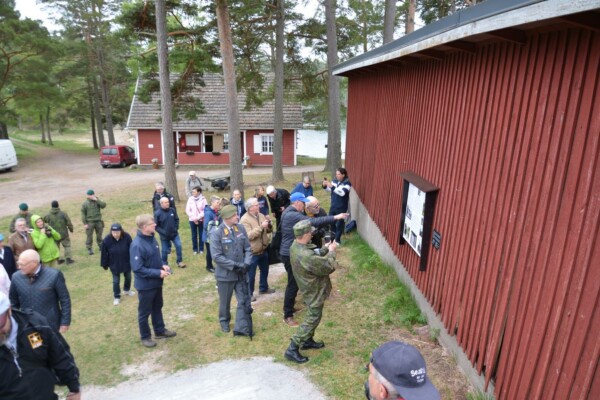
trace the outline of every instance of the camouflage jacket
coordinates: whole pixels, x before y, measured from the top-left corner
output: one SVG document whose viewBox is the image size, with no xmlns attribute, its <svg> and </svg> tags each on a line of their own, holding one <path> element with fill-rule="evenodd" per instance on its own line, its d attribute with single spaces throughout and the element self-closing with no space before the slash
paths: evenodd
<svg viewBox="0 0 600 400">
<path fill-rule="evenodd" d="M 57 231 L 61 235 L 62 239 L 69 238 L 69 232 L 73 233 L 73 225 L 69 217 L 66 213 L 62 211 L 58 208 L 53 207 L 49 213 L 44 217 L 44 221 Z"/>
<path fill-rule="evenodd" d="M 335 253 L 328 253 L 327 249 L 321 249 L 319 256 L 315 251 L 316 247 L 312 244 L 302 245 L 295 240 L 290 249 L 290 258 L 294 276 L 300 291 L 301 292 L 308 307 L 315 308 L 322 307 L 324 303 L 331 291 L 332 287 L 329 275 L 334 271 L 337 264 L 335 257 Z"/>
<path fill-rule="evenodd" d="M 87 199 L 83 202 L 81 209 L 81 213 L 82 221 L 85 226 L 89 222 L 98 222 L 102 221 L 102 216 L 101 209 L 106 208 L 106 203 L 100 200 L 94 201 Z"/>
</svg>

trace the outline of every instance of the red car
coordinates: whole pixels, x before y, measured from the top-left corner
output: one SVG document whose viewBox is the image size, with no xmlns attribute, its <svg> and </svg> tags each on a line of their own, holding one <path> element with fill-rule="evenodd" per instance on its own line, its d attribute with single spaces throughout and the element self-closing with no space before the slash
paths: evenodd
<svg viewBox="0 0 600 400">
<path fill-rule="evenodd" d="M 100 153 L 100 163 L 103 168 L 107 168 L 109 166 L 118 166 L 125 167 L 129 165 L 137 163 L 137 160 L 135 156 L 135 150 L 129 146 L 123 145 L 113 145 L 111 146 L 105 146 L 101 148 Z"/>
</svg>

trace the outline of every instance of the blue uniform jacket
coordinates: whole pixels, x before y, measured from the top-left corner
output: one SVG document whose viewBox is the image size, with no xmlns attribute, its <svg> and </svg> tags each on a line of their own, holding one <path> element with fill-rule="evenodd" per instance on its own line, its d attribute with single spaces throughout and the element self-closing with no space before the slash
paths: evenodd
<svg viewBox="0 0 600 400">
<path fill-rule="evenodd" d="M 153 235 L 149 236 L 142 233 L 138 230 L 137 236 L 133 240 L 130 249 L 130 263 L 135 276 L 135 288 L 138 290 L 148 290 L 163 286 L 163 279 L 159 277 L 163 266 L 158 244 Z"/>
<path fill-rule="evenodd" d="M 154 217 L 156 225 L 156 230 L 159 234 L 161 240 L 169 241 L 174 239 L 178 236 L 179 220 L 176 210 L 172 207 L 166 210 L 161 207 L 161 208 L 155 211 Z"/>
</svg>

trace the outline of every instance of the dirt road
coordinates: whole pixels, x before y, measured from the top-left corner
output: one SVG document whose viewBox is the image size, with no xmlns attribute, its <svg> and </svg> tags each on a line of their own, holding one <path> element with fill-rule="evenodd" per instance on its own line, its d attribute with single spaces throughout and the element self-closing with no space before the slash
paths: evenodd
<svg viewBox="0 0 600 400">
<path fill-rule="evenodd" d="M 151 194 L 153 182 L 164 181 L 164 170 L 145 169 L 131 172 L 128 168 L 111 168 L 105 169 L 100 166 L 98 156 L 63 151 L 46 146 L 26 144 L 37 152 L 36 156 L 19 162 L 19 166 L 10 172 L 0 173 L 0 217 L 15 214 L 18 210 L 18 204 L 25 201 L 32 208 L 42 206 L 48 206 L 52 200 L 66 200 L 74 198 L 84 199 L 86 190 L 92 187 L 97 193 L 105 194 L 127 186 L 132 183 L 138 184 L 147 182 Z M 184 197 L 183 184 L 190 170 L 195 169 L 202 178 L 216 176 L 230 173 L 228 168 L 207 170 L 203 172 L 201 167 L 184 166 L 177 169 L 177 176 L 181 196 Z M 245 170 L 243 175 L 271 174 L 271 167 L 259 167 Z M 309 171 L 320 167 L 285 167 L 284 172 L 292 172 Z"/>
</svg>

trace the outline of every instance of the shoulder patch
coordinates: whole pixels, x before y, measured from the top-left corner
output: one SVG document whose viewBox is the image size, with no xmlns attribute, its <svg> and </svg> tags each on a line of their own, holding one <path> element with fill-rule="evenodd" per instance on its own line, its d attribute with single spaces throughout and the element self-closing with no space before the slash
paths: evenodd
<svg viewBox="0 0 600 400">
<path fill-rule="evenodd" d="M 43 345 L 43 341 L 41 336 L 38 332 L 34 332 L 30 334 L 29 333 L 28 338 L 32 349 L 35 349 L 40 347 Z"/>
</svg>

